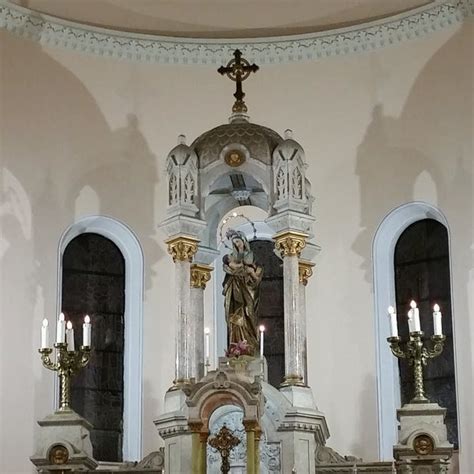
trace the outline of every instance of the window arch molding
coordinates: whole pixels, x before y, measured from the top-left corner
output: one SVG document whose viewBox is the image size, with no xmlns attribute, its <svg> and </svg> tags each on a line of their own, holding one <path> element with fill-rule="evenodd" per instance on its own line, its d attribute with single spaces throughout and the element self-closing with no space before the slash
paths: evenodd
<svg viewBox="0 0 474 474">
<path fill-rule="evenodd" d="M 417 201 L 404 204 L 391 211 L 381 222 L 374 236 L 372 252 L 373 261 L 375 318 L 377 386 L 379 460 L 391 460 L 393 456 L 393 447 L 397 439 L 397 426 L 395 414 L 401 403 L 398 363 L 391 353 L 386 339 L 390 336 L 390 330 L 387 313 L 387 307 L 395 304 L 395 283 L 394 260 L 395 247 L 401 235 L 411 224 L 424 219 L 432 219 L 438 221 L 446 227 L 448 234 L 448 245 L 450 249 L 450 229 L 446 218 L 440 210 L 432 205 L 421 201 Z M 453 318 L 453 335 L 455 330 L 455 324 Z"/>
<path fill-rule="evenodd" d="M 110 240 L 120 249 L 125 261 L 125 311 L 124 315 L 125 327 L 124 368 L 123 457 L 127 461 L 137 461 L 142 458 L 143 370 L 142 358 L 143 340 L 142 334 L 143 324 L 143 288 L 144 276 L 143 252 L 138 239 L 134 233 L 127 225 L 111 217 L 94 215 L 81 218 L 67 228 L 61 237 L 58 250 L 57 297 L 57 312 L 61 311 L 62 265 L 64 252 L 68 244 L 76 237 L 84 233 L 96 233 Z"/>
</svg>

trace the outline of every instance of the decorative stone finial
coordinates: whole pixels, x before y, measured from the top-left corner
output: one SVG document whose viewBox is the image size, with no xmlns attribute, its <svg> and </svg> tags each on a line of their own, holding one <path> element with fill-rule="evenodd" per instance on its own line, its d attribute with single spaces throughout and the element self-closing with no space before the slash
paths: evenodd
<svg viewBox="0 0 474 474">
<path fill-rule="evenodd" d="M 186 143 L 186 136 L 184 134 L 180 134 L 179 136 L 178 134 L 178 145 L 185 145 Z"/>
<path fill-rule="evenodd" d="M 286 129 L 284 132 L 284 137 L 286 140 L 294 138 L 293 137 L 293 131 L 290 129 Z"/>
</svg>

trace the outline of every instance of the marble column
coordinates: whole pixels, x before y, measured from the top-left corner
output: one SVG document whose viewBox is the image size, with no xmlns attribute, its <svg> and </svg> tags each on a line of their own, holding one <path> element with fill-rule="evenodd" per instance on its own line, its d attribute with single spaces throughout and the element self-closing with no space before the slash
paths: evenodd
<svg viewBox="0 0 474 474">
<path fill-rule="evenodd" d="M 204 360 L 205 356 L 204 351 L 204 292 L 207 283 L 211 277 L 212 267 L 201 263 L 193 263 L 191 266 L 191 281 L 190 314 L 190 322 L 195 336 L 193 340 L 194 343 L 191 378 L 195 378 L 198 382 L 204 375 Z"/>
<path fill-rule="evenodd" d="M 307 376 L 307 350 L 306 327 L 306 287 L 309 279 L 313 274 L 313 268 L 315 264 L 309 261 L 303 260 L 299 260 L 299 288 L 300 308 L 301 328 L 300 335 L 301 339 L 299 343 L 303 349 L 304 384 L 307 385 L 308 381 Z"/>
<path fill-rule="evenodd" d="M 168 247 L 168 251 L 172 257 L 175 264 L 175 283 L 177 314 L 175 344 L 175 379 L 174 383 L 177 388 L 187 383 L 190 383 L 193 371 L 195 338 L 190 310 L 191 298 L 190 273 L 192 259 L 197 250 L 198 240 L 194 238 L 186 236 L 179 236 L 166 241 Z"/>
<path fill-rule="evenodd" d="M 299 266 L 299 257 L 306 244 L 307 234 L 294 231 L 286 231 L 274 236 L 276 250 L 279 252 L 283 260 L 284 298 L 285 355 L 285 375 L 282 386 L 304 386 L 305 366 L 304 368 L 305 348 L 303 342 L 305 339 L 305 332 L 304 315 L 301 314 L 300 299 Z"/>
</svg>

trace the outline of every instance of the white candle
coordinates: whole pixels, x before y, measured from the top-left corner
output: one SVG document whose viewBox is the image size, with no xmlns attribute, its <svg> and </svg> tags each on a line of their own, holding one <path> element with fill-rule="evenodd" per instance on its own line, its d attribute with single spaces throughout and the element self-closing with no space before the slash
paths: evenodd
<svg viewBox="0 0 474 474">
<path fill-rule="evenodd" d="M 42 323 L 41 334 L 41 349 L 48 348 L 49 346 L 49 333 L 48 320 L 45 318 Z"/>
<path fill-rule="evenodd" d="M 441 336 L 442 334 L 442 322 L 440 308 L 438 304 L 434 305 L 433 319 L 434 331 L 434 335 Z"/>
<path fill-rule="evenodd" d="M 391 335 L 393 337 L 398 337 L 398 336 L 397 316 L 394 307 L 390 306 L 389 305 L 388 312 L 390 317 Z"/>
<path fill-rule="evenodd" d="M 65 317 L 63 313 L 60 313 L 57 323 L 56 341 L 59 345 L 59 343 L 64 343 L 65 341 L 65 329 L 66 325 L 65 321 Z"/>
<path fill-rule="evenodd" d="M 74 332 L 73 328 L 72 323 L 73 322 L 69 321 L 67 323 L 66 335 L 67 349 L 69 351 L 73 351 L 75 350 L 74 345 Z"/>
<path fill-rule="evenodd" d="M 84 319 L 83 328 L 83 346 L 91 347 L 91 327 L 90 318 L 87 314 Z"/>
<path fill-rule="evenodd" d="M 419 314 L 419 310 L 417 307 L 416 303 L 413 299 L 410 304 L 411 308 L 408 313 L 408 317 L 409 331 L 412 332 L 417 332 L 421 331 L 420 321 Z"/>
<path fill-rule="evenodd" d="M 210 355 L 210 330 L 209 328 L 205 328 L 204 332 L 205 334 L 205 359 L 206 365 L 209 361 Z"/>
<path fill-rule="evenodd" d="M 260 357 L 263 358 L 264 350 L 264 337 L 265 327 L 264 325 L 260 325 L 259 327 L 260 335 Z"/>
</svg>

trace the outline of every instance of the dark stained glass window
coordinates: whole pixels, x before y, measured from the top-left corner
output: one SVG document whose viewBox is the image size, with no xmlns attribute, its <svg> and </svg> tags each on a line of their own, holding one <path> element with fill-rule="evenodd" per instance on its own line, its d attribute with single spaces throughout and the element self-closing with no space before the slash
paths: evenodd
<svg viewBox="0 0 474 474">
<path fill-rule="evenodd" d="M 407 317 L 410 301 L 415 300 L 419 306 L 421 326 L 427 340 L 433 335 L 433 307 L 436 302 L 441 307 L 443 332 L 447 336 L 443 353 L 438 357 L 429 361 L 424 370 L 425 388 L 426 396 L 432 401 L 447 409 L 446 421 L 449 441 L 458 447 L 457 414 L 453 342 L 448 234 L 445 226 L 435 220 L 425 219 L 411 225 L 400 236 L 395 249 L 395 272 L 396 294 L 399 334 L 402 339 L 408 339 L 408 328 Z M 408 403 L 414 394 L 413 369 L 403 360 L 399 360 L 401 395 L 402 404 Z"/>
<path fill-rule="evenodd" d="M 72 381 L 72 408 L 94 425 L 91 434 L 95 460 L 103 461 L 122 461 L 122 450 L 124 390 L 123 375 L 125 266 L 123 256 L 115 244 L 105 237 L 91 233 L 84 233 L 72 240 L 65 250 L 63 258 L 62 293 L 62 308 L 67 320 L 72 321 L 75 329 L 75 344 L 77 348 L 82 342 L 82 325 L 85 314 L 90 315 L 92 324 L 92 355 L 89 364 Z"/>
<path fill-rule="evenodd" d="M 266 328 L 264 342 L 264 353 L 268 367 L 268 380 L 271 385 L 279 388 L 284 376 L 284 358 L 285 354 L 284 345 L 284 316 L 283 293 L 283 272 L 282 261 L 274 254 L 274 243 L 266 240 L 255 240 L 250 243 L 251 248 L 254 253 L 257 263 L 263 266 L 264 270 L 263 277 L 260 288 L 260 296 L 258 313 L 259 317 L 259 324 L 263 324 Z"/>
</svg>

